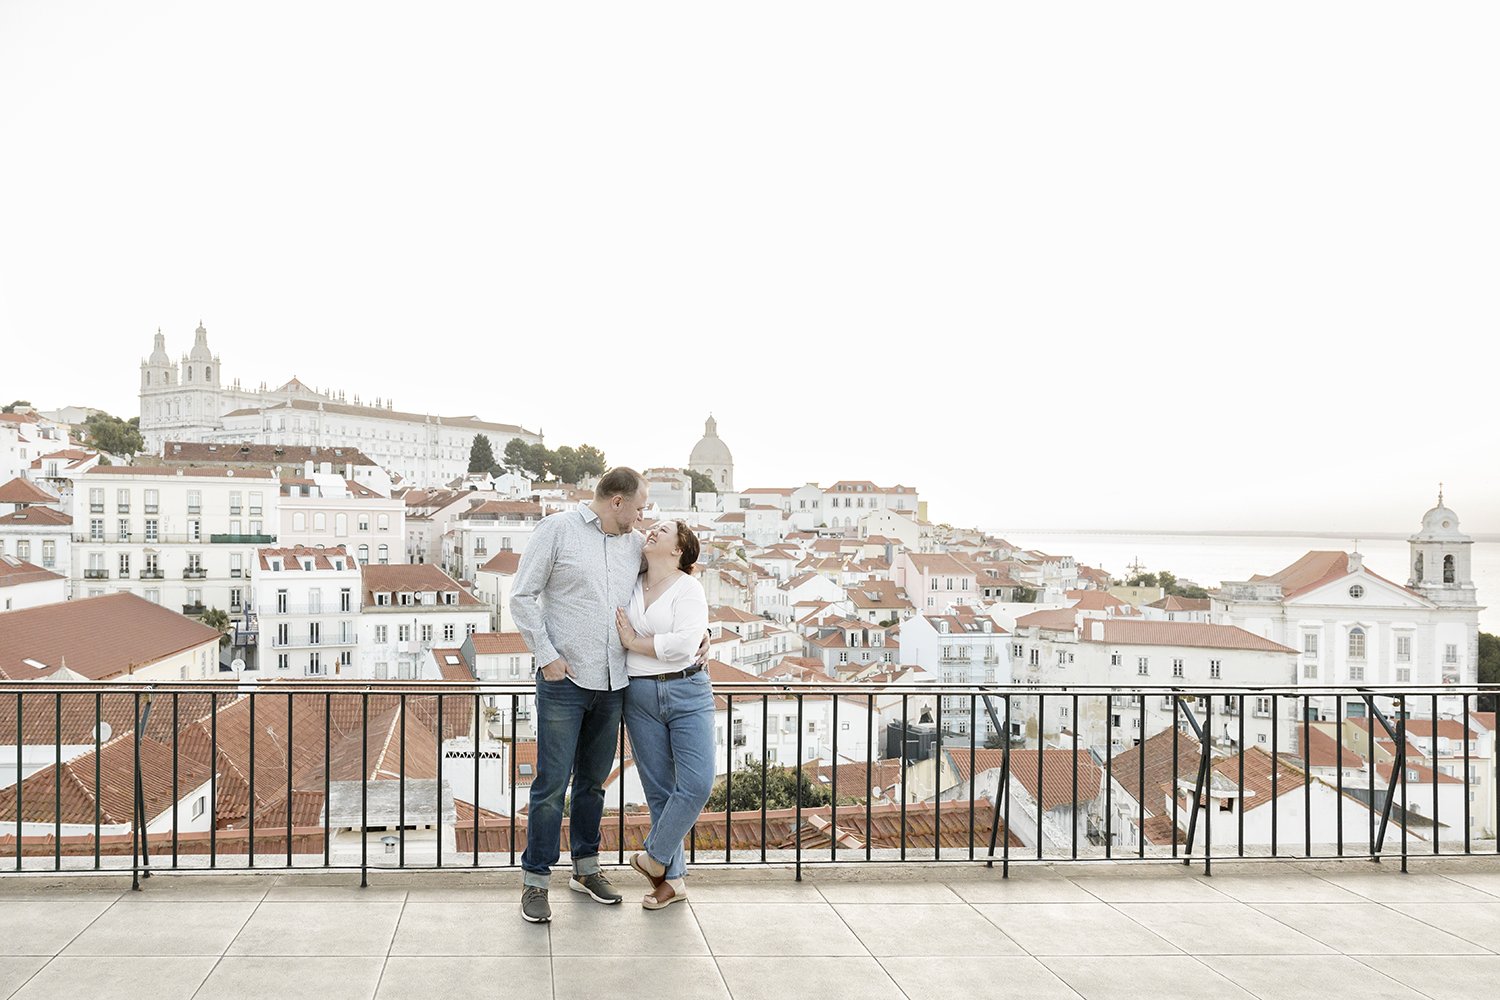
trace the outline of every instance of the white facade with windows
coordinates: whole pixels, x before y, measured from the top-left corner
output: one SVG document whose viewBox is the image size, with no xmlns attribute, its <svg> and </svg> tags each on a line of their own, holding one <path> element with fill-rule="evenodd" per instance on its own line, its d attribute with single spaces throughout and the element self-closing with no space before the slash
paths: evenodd
<svg viewBox="0 0 1500 1000">
<path fill-rule="evenodd" d="M 488 436 L 498 457 L 512 438 L 539 444 L 542 436 L 515 425 L 486 422 L 470 416 L 448 418 L 394 410 L 391 401 L 377 398 L 372 405 L 362 404 L 357 394 L 350 401 L 342 391 L 312 389 L 295 378 L 273 389 L 262 383 L 256 390 L 242 387 L 237 379 L 224 383 L 220 358 L 209 349 L 206 329 L 199 323 L 191 351 L 174 363 L 166 352 L 164 335 L 157 331 L 153 353 L 141 363 L 140 427 L 147 451 L 159 454 L 166 441 L 219 441 L 306 446 L 356 448 L 408 484 L 439 486 L 466 475 L 470 450 L 476 433 Z"/>
<path fill-rule="evenodd" d="M 1472 539 L 1459 530 L 1457 516 L 1439 501 L 1424 517 L 1422 529 L 1409 539 L 1411 559 L 1409 580 L 1404 587 L 1366 568 L 1360 553 L 1312 552 L 1276 574 L 1223 585 L 1212 601 L 1215 622 L 1233 624 L 1299 651 L 1297 681 L 1312 687 L 1470 684 L 1478 682 L 1478 603 L 1471 570 Z M 1463 710 L 1460 698 L 1441 700 L 1439 714 L 1457 717 Z M 1320 718 L 1332 718 L 1335 707 L 1332 698 L 1313 699 Z M 1358 699 L 1345 699 L 1346 714 L 1359 716 L 1365 708 Z M 1413 714 L 1430 714 L 1429 707 L 1416 706 Z"/>
<path fill-rule="evenodd" d="M 903 620 L 896 627 L 899 636 L 902 663 L 918 666 L 941 682 L 972 685 L 1012 683 L 1011 635 L 987 616 L 978 614 L 971 608 L 961 607 L 946 615 L 917 614 Z M 973 726 L 981 742 L 994 731 L 982 707 L 971 716 L 969 696 L 949 695 L 942 699 L 945 732 L 968 733 Z"/>
<path fill-rule="evenodd" d="M 419 677 L 433 647 L 459 647 L 470 635 L 490 629 L 490 609 L 438 568 L 430 565 L 362 566 L 362 590 L 359 629 L 359 647 L 356 662 L 357 676 L 368 679 L 413 679 Z"/>
<path fill-rule="evenodd" d="M 323 547 L 290 546 L 258 549 L 254 593 L 254 613 L 259 629 L 259 653 L 257 666 L 263 676 L 292 677 L 325 677 L 349 675 L 353 666 L 359 639 L 361 576 L 359 565 L 343 546 Z"/>
<path fill-rule="evenodd" d="M 278 484 L 269 471 L 99 465 L 80 477 L 73 499 L 70 579 L 74 597 L 127 591 L 192 616 L 214 607 L 227 612 L 232 619 L 242 619 L 250 596 L 250 577 L 257 548 L 276 541 L 279 508 Z"/>
<path fill-rule="evenodd" d="M 342 545 L 361 565 L 406 563 L 406 507 L 401 499 L 381 495 L 340 475 L 316 473 L 281 485 L 279 542 L 283 545 L 326 546 Z"/>
</svg>

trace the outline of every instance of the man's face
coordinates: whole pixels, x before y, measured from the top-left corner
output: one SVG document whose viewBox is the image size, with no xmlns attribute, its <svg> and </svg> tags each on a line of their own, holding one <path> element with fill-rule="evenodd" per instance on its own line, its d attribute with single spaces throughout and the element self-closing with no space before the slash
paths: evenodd
<svg viewBox="0 0 1500 1000">
<path fill-rule="evenodd" d="M 648 491 L 643 488 L 633 497 L 619 496 L 612 497 L 609 502 L 607 516 L 611 533 L 622 534 L 637 527 L 642 520 L 642 513 L 648 502 Z"/>
</svg>

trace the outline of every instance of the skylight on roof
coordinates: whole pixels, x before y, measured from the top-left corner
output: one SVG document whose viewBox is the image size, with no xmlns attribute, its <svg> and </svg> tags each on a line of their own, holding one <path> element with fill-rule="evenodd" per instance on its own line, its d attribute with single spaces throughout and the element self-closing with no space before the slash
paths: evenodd
<svg viewBox="0 0 1500 1000">
<path fill-rule="evenodd" d="M 460 661 L 458 656 L 450 654 L 445 654 L 445 663 L 448 665 L 457 665 Z"/>
<path fill-rule="evenodd" d="M 36 660 L 27 658 L 22 661 L 24 664 L 39 670 L 47 669 L 47 665 Z"/>
</svg>

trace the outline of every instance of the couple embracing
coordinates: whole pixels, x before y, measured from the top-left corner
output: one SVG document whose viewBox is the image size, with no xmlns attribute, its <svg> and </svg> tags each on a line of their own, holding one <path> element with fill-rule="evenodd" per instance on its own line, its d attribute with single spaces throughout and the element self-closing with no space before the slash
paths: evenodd
<svg viewBox="0 0 1500 1000">
<path fill-rule="evenodd" d="M 571 888 L 609 905 L 623 899 L 600 869 L 599 851 L 606 782 L 613 762 L 620 720 L 625 719 L 634 760 L 648 802 L 652 823 L 642 851 L 631 856 L 631 867 L 650 883 L 642 905 L 658 910 L 686 897 L 683 843 L 707 800 L 714 778 L 714 701 L 705 661 L 708 613 L 704 589 L 692 572 L 699 550 L 697 538 L 685 523 L 665 520 L 646 533 L 638 529 L 649 491 L 643 477 L 629 468 L 612 469 L 599 481 L 593 501 L 542 519 L 520 561 L 510 601 L 511 613 L 536 663 L 537 766 L 531 787 L 523 867 L 522 916 L 533 923 L 550 921 L 550 867 L 559 860 L 563 806 L 571 784 L 570 817 Z"/>
</svg>

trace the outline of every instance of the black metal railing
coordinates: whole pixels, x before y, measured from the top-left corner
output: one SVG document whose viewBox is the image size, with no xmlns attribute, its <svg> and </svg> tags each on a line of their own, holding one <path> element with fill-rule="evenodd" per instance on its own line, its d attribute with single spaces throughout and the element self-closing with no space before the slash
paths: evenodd
<svg viewBox="0 0 1500 1000">
<path fill-rule="evenodd" d="M 1062 861 L 1197 862 L 1210 874 L 1217 859 L 1399 859 L 1402 871 L 1415 851 L 1442 857 L 1499 853 L 1500 779 L 1493 728 L 1475 712 L 1500 686 L 1371 688 L 1017 686 L 745 682 L 718 685 L 716 787 L 687 847 L 692 865 L 785 864 L 800 878 L 804 865 L 928 861 L 999 865 Z M 16 873 L 129 871 L 135 887 L 153 871 L 315 868 L 368 874 L 372 869 L 515 868 L 526 843 L 525 805 L 536 762 L 532 683 L 311 680 L 254 682 L 0 682 L 0 746 L 14 746 L 17 783 L 0 790 L 0 858 Z M 617 864 L 641 845 L 651 822 L 646 802 L 627 801 L 628 733 L 621 723 L 601 850 Z"/>
</svg>

